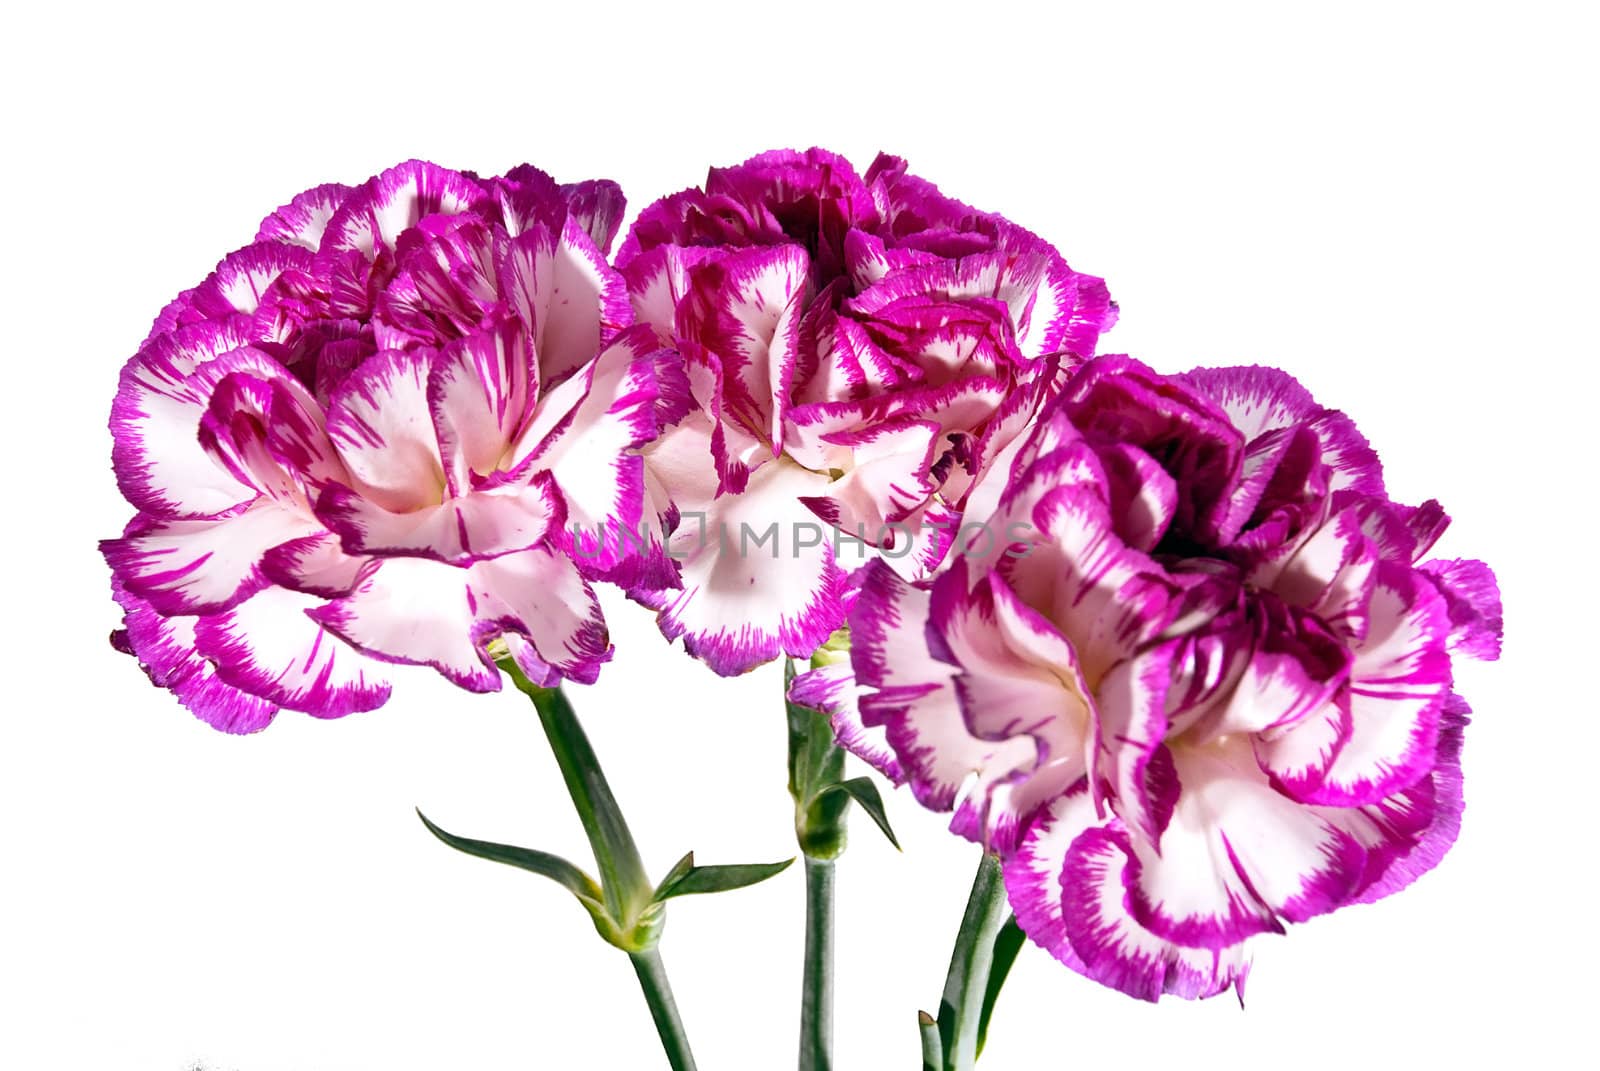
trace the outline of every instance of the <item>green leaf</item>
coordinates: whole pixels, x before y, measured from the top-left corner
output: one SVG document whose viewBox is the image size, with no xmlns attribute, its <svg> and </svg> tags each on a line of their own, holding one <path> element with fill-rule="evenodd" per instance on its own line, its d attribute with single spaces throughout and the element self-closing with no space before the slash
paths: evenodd
<svg viewBox="0 0 1600 1071">
<path fill-rule="evenodd" d="M 900 845 L 888 819 L 882 798 L 876 784 L 869 777 L 861 776 L 834 785 L 827 791 L 842 791 L 857 802 L 871 818 L 895 848 L 901 850 Z"/>
<path fill-rule="evenodd" d="M 690 866 L 674 879 L 664 881 L 654 894 L 657 902 L 680 896 L 722 892 L 754 885 L 783 871 L 792 864 L 793 858 L 776 863 L 740 865 L 693 866 L 691 853 Z"/>
<path fill-rule="evenodd" d="M 661 890 L 669 888 L 682 878 L 694 868 L 694 852 L 690 851 L 675 864 L 658 885 L 652 899 L 659 901 Z"/>
<path fill-rule="evenodd" d="M 942 1041 L 936 1019 L 926 1011 L 919 1010 L 917 1014 L 922 1053 L 922 1071 L 943 1071 L 944 1065 Z"/>
<path fill-rule="evenodd" d="M 593 879 L 578 867 L 561 857 L 542 851 L 455 836 L 435 825 L 418 808 L 417 815 L 429 831 L 443 843 L 463 853 L 520 868 L 546 877 L 562 885 L 587 904 L 598 904 L 602 899 L 601 889 Z"/>
<path fill-rule="evenodd" d="M 971 1069 L 977 1058 L 978 1029 L 993 973 L 993 959 L 998 938 L 1011 914 L 1007 901 L 1000 861 L 997 856 L 984 851 L 981 857 L 951 956 L 937 1020 L 944 1055 L 948 1068 Z"/>
<path fill-rule="evenodd" d="M 1001 990 L 1026 938 L 1013 914 L 1001 929 L 994 942 L 993 956 L 977 1033 L 977 1051 L 981 1054 L 992 1014 Z"/>
</svg>

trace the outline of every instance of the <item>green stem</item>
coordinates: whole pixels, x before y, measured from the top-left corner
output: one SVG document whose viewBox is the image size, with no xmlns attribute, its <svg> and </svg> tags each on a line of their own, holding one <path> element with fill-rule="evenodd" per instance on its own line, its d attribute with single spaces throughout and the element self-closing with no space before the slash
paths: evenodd
<svg viewBox="0 0 1600 1071">
<path fill-rule="evenodd" d="M 695 1064 L 655 942 L 659 938 L 660 905 L 652 905 L 653 889 L 630 831 L 590 743 L 565 695 L 558 689 L 548 689 L 532 684 L 510 658 L 498 663 L 533 702 L 568 791 L 591 846 L 599 869 L 605 906 L 617 933 L 607 938 L 628 951 L 665 1052 L 674 1071 L 693 1071 Z"/>
<path fill-rule="evenodd" d="M 807 898 L 800 1043 L 798 1064 L 800 1071 L 829 1071 L 832 1064 L 833 959 L 834 929 L 833 921 L 835 868 L 834 861 L 806 857 L 805 864 Z"/>
<path fill-rule="evenodd" d="M 845 755 L 836 742 L 827 715 L 787 701 L 787 692 L 796 672 L 792 662 L 785 660 L 785 704 L 788 728 L 789 789 L 795 804 L 795 830 L 797 842 L 805 858 L 806 888 L 806 912 L 800 1036 L 798 1064 L 800 1071 L 829 1071 L 832 1065 L 833 933 L 835 862 L 846 845 L 846 817 L 852 797 L 842 789 Z"/>
<path fill-rule="evenodd" d="M 659 952 L 654 948 L 629 954 L 633 966 L 657 1029 L 662 1045 L 673 1071 L 695 1071 L 696 1067 Z"/>
<path fill-rule="evenodd" d="M 607 909 L 623 928 L 633 924 L 652 897 L 652 887 L 631 834 L 588 739 L 565 695 L 558 689 L 541 688 L 531 685 L 526 690 L 534 702 L 543 728 L 596 859 Z"/>
<path fill-rule="evenodd" d="M 943 993 L 938 1021 L 945 1071 L 972 1071 L 976 1064 L 983 1013 L 993 962 L 996 940 L 1009 915 L 999 860 L 986 852 L 980 861 L 955 945 Z"/>
</svg>

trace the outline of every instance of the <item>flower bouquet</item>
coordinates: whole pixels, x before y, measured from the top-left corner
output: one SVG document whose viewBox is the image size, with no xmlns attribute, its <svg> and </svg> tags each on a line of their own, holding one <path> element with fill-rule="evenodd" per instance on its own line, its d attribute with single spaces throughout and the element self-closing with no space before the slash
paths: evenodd
<svg viewBox="0 0 1600 1071">
<path fill-rule="evenodd" d="M 671 1067 L 695 1067 L 658 947 L 669 900 L 743 888 L 785 870 L 789 862 L 700 864 L 691 852 L 666 874 L 650 876 L 570 700 L 614 658 L 595 586 L 622 588 L 713 679 L 784 661 L 789 788 L 806 886 L 799 1066 L 831 1066 L 834 879 L 852 806 L 894 839 L 880 784 L 901 787 L 976 847 L 979 863 L 935 1013 L 921 1012 L 906 1049 L 934 1071 L 973 1068 L 1012 961 L 1030 940 L 1079 975 L 1144 1000 L 1244 992 L 1252 945 L 1290 924 L 1396 892 L 1438 863 L 1456 837 L 1462 806 L 1459 754 L 1470 708 L 1454 688 L 1454 660 L 1498 656 L 1501 626 L 1497 582 L 1483 562 L 1429 557 L 1449 519 L 1436 501 L 1407 506 L 1390 498 L 1376 452 L 1345 413 L 1321 405 L 1287 372 L 1256 366 L 1165 372 L 1100 349 L 1119 312 L 1102 280 L 1075 270 L 1049 242 L 1001 215 L 964 205 L 886 154 L 861 172 L 832 152 L 768 151 L 642 209 L 619 244 L 624 197 L 609 180 L 562 184 L 530 165 L 491 178 L 410 160 L 357 185 L 317 185 L 266 216 L 254 240 L 165 307 L 121 375 L 111 414 L 114 471 L 135 516 L 103 549 L 123 618 L 111 641 L 196 716 L 225 733 L 257 733 L 285 709 L 327 719 L 378 709 L 412 667 L 427 666 L 471 693 L 512 686 L 530 698 L 594 854 L 592 868 L 537 849 L 474 840 L 421 821 L 448 846 L 545 876 L 573 894 L 603 939 L 630 957 Z"/>
</svg>

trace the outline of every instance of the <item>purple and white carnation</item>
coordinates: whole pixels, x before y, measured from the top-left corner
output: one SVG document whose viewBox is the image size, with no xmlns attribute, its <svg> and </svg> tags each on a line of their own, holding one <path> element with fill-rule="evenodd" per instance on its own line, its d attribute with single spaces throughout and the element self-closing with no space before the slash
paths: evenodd
<svg viewBox="0 0 1600 1071">
<path fill-rule="evenodd" d="M 502 639 L 538 682 L 592 681 L 611 650 L 589 577 L 619 567 L 628 545 L 617 538 L 578 548 L 578 533 L 635 530 L 643 520 L 643 445 L 656 437 L 658 343 L 649 327 L 634 328 L 624 283 L 605 261 L 624 206 L 615 183 L 559 184 L 529 165 L 491 179 L 411 160 L 354 187 L 327 185 L 308 190 L 263 220 L 257 238 L 163 310 L 146 342 L 124 368 L 111 419 L 116 479 L 137 513 L 122 536 L 102 544 L 126 620 L 113 640 L 202 719 L 233 733 L 259 730 L 283 707 L 327 718 L 376 707 L 390 694 L 387 663 L 429 664 L 460 686 L 482 692 L 500 687 L 486 643 Z"/>
<path fill-rule="evenodd" d="M 1482 562 L 1427 559 L 1449 519 L 1435 501 L 1408 508 L 1389 499 L 1377 456 L 1346 415 L 1322 407 L 1288 374 L 1262 367 L 1206 369 L 1168 377 L 1120 355 L 1084 362 L 1043 410 L 1009 468 L 989 528 L 1027 534 L 988 555 L 968 554 L 930 582 L 915 583 L 873 562 L 850 616 L 854 680 L 832 668 L 798 679 L 795 691 L 831 711 L 842 738 L 936 810 L 955 810 L 951 828 L 1001 854 L 1010 901 L 1025 932 L 1075 970 L 1139 998 L 1208 996 L 1244 983 L 1252 938 L 1351 904 L 1373 901 L 1399 889 L 1436 864 L 1455 838 L 1461 812 L 1460 745 L 1469 707 L 1454 691 L 1453 657 L 1496 658 L 1502 621 L 1495 577 Z"/>
<path fill-rule="evenodd" d="M 721 674 L 740 673 L 781 653 L 808 656 L 844 621 L 847 562 L 841 562 L 843 541 L 873 549 L 912 578 L 928 576 L 946 561 L 963 514 L 1039 406 L 1114 322 L 1115 309 L 1101 280 L 1077 273 L 1043 240 L 1003 218 L 953 201 L 893 157 L 880 156 L 862 177 L 842 157 L 816 149 L 763 153 L 735 167 L 712 169 L 704 186 L 661 199 L 643 210 L 616 257 L 637 317 L 683 356 L 686 375 L 661 437 L 644 451 L 649 498 L 672 535 L 655 549 L 655 569 L 632 585 L 658 611 L 661 629 Z"/>
</svg>

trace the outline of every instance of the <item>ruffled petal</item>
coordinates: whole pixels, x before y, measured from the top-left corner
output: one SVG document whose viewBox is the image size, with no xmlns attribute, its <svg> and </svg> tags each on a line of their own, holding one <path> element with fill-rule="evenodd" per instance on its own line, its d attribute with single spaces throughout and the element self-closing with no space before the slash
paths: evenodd
<svg viewBox="0 0 1600 1071">
<path fill-rule="evenodd" d="M 1258 763 L 1279 790 L 1298 800 L 1315 800 L 1335 760 L 1352 734 L 1353 722 L 1348 695 L 1342 695 L 1324 701 L 1284 730 L 1256 738 L 1253 743 Z"/>
<path fill-rule="evenodd" d="M 479 478 L 497 471 L 505 461 L 509 446 L 527 417 L 537 383 L 528 336 L 518 319 L 506 317 L 444 348 L 434 360 L 425 390 L 449 492 L 454 495 L 467 494 Z"/>
<path fill-rule="evenodd" d="M 664 246 L 650 251 L 629 262 L 619 264 L 636 322 L 651 326 L 662 345 L 671 345 L 675 338 L 679 304 L 690 289 L 692 268 L 723 255 L 717 250 Z"/>
<path fill-rule="evenodd" d="M 1426 561 L 1418 568 L 1436 583 L 1445 600 L 1451 624 L 1449 643 L 1452 653 L 1461 653 L 1477 659 L 1492 661 L 1500 657 L 1503 617 L 1498 583 L 1492 570 L 1484 562 L 1468 559 Z"/>
<path fill-rule="evenodd" d="M 272 548 L 263 556 L 261 567 L 263 575 L 272 583 L 294 591 L 333 599 L 349 594 L 360 582 L 363 568 L 371 558 L 346 554 L 338 537 L 329 531 L 289 541 Z"/>
<path fill-rule="evenodd" d="M 914 797 L 923 805 L 938 812 L 952 809 L 968 776 L 988 747 L 968 730 L 953 684 L 954 668 L 934 657 L 928 649 L 927 630 L 931 610 L 928 590 L 910 585 L 883 561 L 867 563 L 857 600 L 850 613 L 852 667 L 864 693 L 857 704 L 864 726 L 882 727 Z"/>
<path fill-rule="evenodd" d="M 1203 533 L 1238 481 L 1247 441 L 1221 408 L 1179 378 L 1161 376 L 1139 362 L 1121 355 L 1100 357 L 1075 369 L 1055 405 L 1086 440 L 1135 446 L 1155 458 L 1174 479 L 1178 492 L 1173 521 L 1182 531 Z"/>
<path fill-rule="evenodd" d="M 553 234 L 559 232 L 568 215 L 568 203 L 563 190 L 548 173 L 530 164 L 524 163 L 511 169 L 504 175 L 486 180 L 484 185 L 492 191 L 498 201 L 500 218 L 508 232 L 513 236 L 537 229 L 543 229 Z"/>
<path fill-rule="evenodd" d="M 1350 734 L 1313 797 L 1316 802 L 1344 806 L 1372 803 L 1404 788 L 1426 773 L 1436 752 L 1440 711 L 1452 683 L 1447 648 L 1450 625 L 1446 604 L 1427 579 L 1405 568 L 1386 564 L 1380 569 L 1371 602 L 1371 623 L 1367 637 L 1355 651 L 1349 683 Z"/>
<path fill-rule="evenodd" d="M 1096 981 L 1143 1000 L 1154 1001 L 1166 993 L 1190 999 L 1213 996 L 1231 987 L 1242 988 L 1250 964 L 1244 943 L 1214 950 L 1180 946 L 1153 933 L 1134 919 L 1127 906 L 1137 867 L 1126 831 L 1098 824 L 1086 787 L 1080 787 L 1034 818 L 1017 853 L 1005 862 L 1005 881 L 1010 903 L 1024 932 L 1068 967 Z"/>
<path fill-rule="evenodd" d="M 1067 344 L 1075 314 L 1076 277 L 1045 244 L 1036 240 L 1033 248 L 968 256 L 905 268 L 891 273 L 850 301 L 847 307 L 853 312 L 870 317 L 905 297 L 938 297 L 944 300 L 987 299 L 1003 302 L 1014 330 L 1018 355 L 1025 361 L 1033 362 L 1050 353 L 1060 352 Z M 1080 337 L 1070 344 L 1092 350 L 1097 331 L 1078 331 Z"/>
<path fill-rule="evenodd" d="M 628 590 L 631 597 L 658 611 L 665 605 L 666 595 L 651 595 L 681 588 L 678 563 L 669 552 L 669 534 L 678 527 L 683 513 L 701 514 L 716 497 L 718 481 L 711 453 L 712 427 L 704 412 L 689 413 L 680 423 L 665 430 L 641 451 L 644 462 L 644 500 L 641 523 L 644 546 L 628 546 L 629 553 L 616 569 L 608 571 L 604 577 Z"/>
<path fill-rule="evenodd" d="M 1156 646 L 1114 666 L 1101 681 L 1095 693 L 1099 714 L 1098 731 L 1093 741 L 1097 746 L 1096 779 L 1090 782 L 1089 794 L 1097 808 L 1103 807 L 1103 784 L 1110 784 L 1118 816 L 1134 832 L 1156 844 L 1169 824 L 1179 789 L 1170 755 L 1164 744 L 1169 725 L 1167 711 L 1178 667 L 1191 664 L 1189 644 L 1184 640 L 1174 640 Z"/>
<path fill-rule="evenodd" d="M 1018 347 L 1024 356 L 1067 353 L 1080 357 L 1093 357 L 1101 334 L 1116 322 L 1116 308 L 1102 279 L 1077 273 L 1045 242 L 1017 228 L 1008 243 L 1016 255 L 1042 257 L 1045 267 L 1036 290 L 1022 317 L 1017 320 Z"/>
<path fill-rule="evenodd" d="M 549 476 L 536 476 L 525 482 L 491 482 L 461 497 L 443 498 L 448 486 L 430 389 L 442 422 L 449 424 L 455 478 L 475 484 L 467 454 L 483 445 L 458 426 L 515 400 L 515 388 L 488 394 L 487 381 L 518 366 L 514 332 L 510 341 L 503 336 L 485 336 L 438 359 L 426 351 L 389 351 L 367 361 L 342 385 L 328 408 L 328 433 L 350 471 L 355 487 L 331 486 L 317 501 L 318 516 L 341 537 L 351 553 L 413 554 L 450 562 L 464 562 L 526 548 L 541 543 L 562 520 L 561 502 Z"/>
<path fill-rule="evenodd" d="M 383 556 L 416 556 L 449 563 L 465 564 L 537 546 L 555 534 L 564 522 L 564 505 L 550 472 L 538 472 L 525 484 L 503 483 L 406 512 L 393 512 L 346 488 L 334 485 L 321 495 L 317 504 L 317 516 L 328 529 L 338 534 L 347 553 Z"/>
<path fill-rule="evenodd" d="M 562 497 L 566 523 L 557 536 L 557 544 L 573 555 L 584 570 L 614 570 L 629 553 L 637 553 L 646 539 L 640 529 L 655 518 L 644 513 L 644 460 L 637 450 L 657 437 L 656 338 L 642 326 L 629 329 L 572 380 L 586 388 L 580 400 L 541 441 L 531 459 L 532 469 L 549 473 Z"/>
<path fill-rule="evenodd" d="M 1266 366 L 1246 366 L 1198 368 L 1176 377 L 1192 386 L 1219 406 L 1248 442 L 1266 433 L 1305 421 L 1321 410 L 1309 391 L 1293 377 L 1279 369 Z"/>
<path fill-rule="evenodd" d="M 575 220 L 569 219 L 558 236 L 539 228 L 513 238 L 496 264 L 500 289 L 513 311 L 532 329 L 541 383 L 555 384 L 592 360 L 616 333 L 633 321 L 626 285 Z"/>
<path fill-rule="evenodd" d="M 221 321 L 235 315 L 251 315 L 256 313 L 268 291 L 287 273 L 303 277 L 312 267 L 314 257 L 310 250 L 297 245 L 266 241 L 247 246 L 224 258 L 217 268 L 191 295 L 190 304 L 195 314 L 207 320 Z"/>
<path fill-rule="evenodd" d="M 1017 389 L 1006 393 L 997 410 L 988 422 L 975 448 L 975 463 L 971 481 L 966 488 L 961 505 L 965 515 L 993 527 L 997 519 L 1025 522 L 1031 526 L 1033 506 L 1045 490 L 1054 486 L 1050 480 L 1038 480 L 1026 503 L 1018 503 L 1013 496 L 1006 496 L 1019 465 L 1024 469 L 1039 458 L 1031 451 L 1037 448 L 1040 436 L 1025 434 L 1036 427 L 1034 421 L 1050 385 L 1042 382 L 1035 390 Z M 1002 546 L 977 556 L 987 562 L 994 561 Z M 1064 419 L 1057 415 L 1051 423 L 1071 428 Z M 1002 509 L 1002 497 L 1009 498 Z"/>
<path fill-rule="evenodd" d="M 1228 495 L 1219 501 L 1215 513 L 1207 520 L 1206 535 L 1219 546 L 1232 546 L 1246 551 L 1275 548 L 1293 528 L 1287 517 L 1296 505 L 1299 510 L 1313 510 L 1325 495 L 1318 440 L 1308 428 L 1296 426 L 1272 431 L 1249 442 L 1243 456 L 1241 474 Z M 1274 509 L 1274 498 L 1288 497 L 1290 509 Z"/>
<path fill-rule="evenodd" d="M 1097 451 L 1098 458 L 1105 471 L 1109 494 L 1110 514 L 1114 530 L 1131 548 L 1147 552 L 1153 551 L 1170 528 L 1177 508 L 1178 496 L 1175 482 L 1155 460 L 1138 448 L 1119 444 L 1104 447 Z"/>
<path fill-rule="evenodd" d="M 1146 929 L 1178 944 L 1222 950 L 1257 933 L 1282 931 L 1279 918 L 1298 922 L 1338 907 L 1360 885 L 1367 857 L 1355 838 L 1318 814 L 1273 790 L 1244 743 L 1233 741 L 1202 748 L 1180 747 L 1173 750 L 1174 771 L 1181 787 L 1170 820 L 1157 846 L 1134 836 L 1129 843 L 1137 865 L 1130 887 L 1129 910 Z"/>
<path fill-rule="evenodd" d="M 208 386 L 192 378 L 196 368 L 248 343 L 243 323 L 231 321 L 221 324 L 197 324 L 157 338 L 125 366 L 109 422 L 113 440 L 113 463 L 119 487 L 130 503 L 152 515 L 179 518 L 215 517 L 253 499 L 257 490 L 239 481 L 201 447 L 197 434 L 209 400 Z"/>
<path fill-rule="evenodd" d="M 903 780 L 900 764 L 882 726 L 867 726 L 861 720 L 859 704 L 860 689 L 848 660 L 810 669 L 795 676 L 788 693 L 789 702 L 827 714 L 836 740 L 844 748 L 857 756 L 897 784 Z"/>
<path fill-rule="evenodd" d="M 777 445 L 783 441 L 783 424 L 798 361 L 800 323 L 809 293 L 809 258 L 798 245 L 736 252 L 699 270 L 693 278 L 689 300 L 694 308 L 694 337 L 717 357 L 723 376 L 723 401 L 730 413 Z"/>
<path fill-rule="evenodd" d="M 1085 676 L 1094 681 L 1162 629 L 1173 603 L 1173 586 L 1166 582 L 1164 570 L 1144 554 L 1127 546 L 1113 531 L 1107 505 L 1094 491 L 1069 485 L 1048 493 L 1033 511 L 1031 528 L 1041 535 L 1022 555 L 1003 559 L 998 567 L 1012 587 L 1050 619 L 1064 636 L 1072 637 Z"/>
<path fill-rule="evenodd" d="M 1087 974 L 1086 965 L 1073 949 L 1065 927 L 1061 879 L 1063 866 L 1073 842 L 1085 831 L 1102 825 L 1104 818 L 1097 815 L 1085 781 L 1064 793 L 1032 816 L 1022 834 L 1016 851 L 1003 859 L 1003 873 L 1008 899 L 1019 925 L 1029 938 L 1076 972 Z"/>
<path fill-rule="evenodd" d="M 588 180 L 578 183 L 562 185 L 559 191 L 567 204 L 570 217 L 588 236 L 602 255 L 609 254 L 623 217 L 626 203 L 621 187 L 611 180 Z"/>
<path fill-rule="evenodd" d="M 857 446 L 869 443 L 877 429 L 903 429 L 917 423 L 932 425 L 936 435 L 956 434 L 970 438 L 971 429 L 984 426 L 1007 402 L 1007 384 L 987 376 L 976 375 L 934 387 L 909 387 L 859 400 L 832 401 L 798 405 L 788 410 L 783 446 L 787 453 L 809 468 L 824 469 L 832 467 L 849 468 Z M 948 475 L 940 485 L 947 497 L 958 498 Z M 947 448 L 947 442 L 935 444 L 941 455 Z"/>
<path fill-rule="evenodd" d="M 350 595 L 313 610 L 310 616 L 356 648 L 382 661 L 431 666 L 456 685 L 474 692 L 495 692 L 501 687 L 498 671 L 476 641 L 476 623 L 465 569 L 418 558 L 389 558 L 371 564 L 361 582 Z"/>
<path fill-rule="evenodd" d="M 428 396 L 429 384 L 436 357 L 428 350 L 382 352 L 362 363 L 334 392 L 327 410 L 327 432 L 353 480 L 352 490 L 375 507 L 394 512 L 405 512 L 440 503 L 447 483 Z"/>
<path fill-rule="evenodd" d="M 1280 369 L 1264 366 L 1238 366 L 1195 369 L 1179 377 L 1221 407 L 1248 441 L 1275 430 L 1303 424 L 1316 433 L 1322 449 L 1322 459 L 1335 473 L 1331 486 L 1332 490 L 1351 489 L 1364 494 L 1383 495 L 1384 487 L 1381 463 L 1366 440 L 1344 413 L 1322 408 L 1296 379 Z"/>
<path fill-rule="evenodd" d="M 401 237 L 392 272 L 386 264 L 372 275 L 383 287 L 375 297 L 371 317 L 375 341 L 380 349 L 407 349 L 416 346 L 440 346 L 451 340 L 474 332 L 485 321 L 502 312 L 496 274 L 496 253 L 506 240 L 503 232 L 475 215 L 430 217 Z"/>
<path fill-rule="evenodd" d="M 725 676 L 742 673 L 783 653 L 808 657 L 844 620 L 841 598 L 843 575 L 835 561 L 831 535 L 800 500 L 820 493 L 828 479 L 779 459 L 756 468 L 744 493 L 720 497 L 703 511 L 684 510 L 669 546 L 680 565 L 683 590 L 671 593 L 658 621 L 668 639 L 684 638 L 685 649 Z"/>
<path fill-rule="evenodd" d="M 324 252 L 356 251 L 369 260 L 379 251 L 395 249 L 400 235 L 431 215 L 453 215 L 471 211 L 484 211 L 493 207 L 488 193 L 478 184 L 462 174 L 424 161 L 412 160 L 391 167 L 350 194 L 328 220 L 319 249 Z"/>
<path fill-rule="evenodd" d="M 1439 864 L 1458 836 L 1464 804 L 1460 755 L 1471 709 L 1465 701 L 1452 693 L 1443 705 L 1436 763 L 1426 778 L 1375 805 L 1326 812 L 1332 821 L 1345 825 L 1367 848 L 1369 860 L 1365 881 L 1355 902 L 1367 903 L 1377 901 L 1406 887 Z"/>
<path fill-rule="evenodd" d="M 167 615 L 208 613 L 226 609 L 268 585 L 260 567 L 264 554 L 274 546 L 319 532 L 322 527 L 306 515 L 264 496 L 241 513 L 215 520 L 169 520 L 139 515 L 120 539 L 102 541 L 101 549 L 116 578 L 128 591 L 148 601 L 159 612 Z"/>
<path fill-rule="evenodd" d="M 196 650 L 196 616 L 162 616 L 146 602 L 114 585 L 116 598 L 124 610 L 124 629 L 113 637 L 113 644 L 135 657 L 154 685 L 167 689 L 198 718 L 220 731 L 236 734 L 256 733 L 270 724 L 278 710 L 276 705 L 261 697 L 231 686 L 219 677 L 214 666 Z"/>
<path fill-rule="evenodd" d="M 335 182 L 315 187 L 302 193 L 263 220 L 256 235 L 256 242 L 277 242 L 297 245 L 313 251 L 319 247 L 327 224 L 342 203 L 355 190 Z"/>
<path fill-rule="evenodd" d="M 1350 652 L 1317 616 L 1288 607 L 1265 596 L 1244 602 L 1244 613 L 1226 624 L 1215 622 L 1205 633 L 1216 638 L 1220 649 L 1234 654 L 1226 676 L 1214 683 L 1218 693 L 1182 723 L 1184 739 L 1192 743 L 1237 735 L 1269 738 L 1323 712 L 1330 702 L 1347 700 L 1346 688 L 1350 679 Z"/>
<path fill-rule="evenodd" d="M 1363 527 L 1361 514 L 1344 508 L 1306 535 L 1295 547 L 1253 569 L 1251 582 L 1273 592 L 1288 603 L 1314 611 L 1331 629 L 1352 642 L 1365 639 L 1369 622 L 1368 611 L 1382 553 Z"/>
<path fill-rule="evenodd" d="M 930 469 L 941 428 L 933 421 L 912 420 L 881 424 L 861 431 L 828 436 L 829 441 L 850 451 L 852 466 L 827 487 L 827 493 L 806 501 L 824 520 L 874 546 L 895 541 L 890 525 L 900 525 L 938 490 Z"/>
<path fill-rule="evenodd" d="M 1013 847 L 1022 822 L 1032 810 L 1085 776 L 1098 720 L 1074 651 L 1049 622 L 1027 606 L 994 575 L 970 592 L 959 568 L 936 581 L 930 606 L 929 633 L 932 652 L 960 669 L 953 682 L 971 740 L 967 746 L 975 776 L 968 784 L 950 828 L 1003 854 Z"/>
<path fill-rule="evenodd" d="M 219 677 L 229 684 L 282 706 L 326 718 L 375 709 L 389 698 L 390 684 L 384 667 L 334 636 L 306 614 L 324 603 L 320 598 L 271 586 L 222 613 L 201 617 L 195 627 L 197 650 L 215 665 Z"/>
<path fill-rule="evenodd" d="M 553 685 L 564 677 L 590 684 L 611 653 L 604 622 L 593 592 L 568 559 L 543 549 L 532 549 L 461 568 L 416 558 L 392 558 L 370 565 L 354 592 L 313 612 L 313 617 L 355 646 L 380 660 L 431 666 L 460 687 L 479 692 L 499 690 L 499 674 L 485 648 L 492 639 L 514 640 L 537 680 Z"/>
<path fill-rule="evenodd" d="M 563 678 L 590 684 L 597 679 L 601 664 L 610 659 L 612 651 L 599 603 L 585 579 L 566 556 L 537 548 L 477 563 L 466 573 L 475 620 L 473 636 L 480 646 L 490 638 L 512 633 L 526 640 L 542 663 L 558 673 L 555 682 Z"/>
<path fill-rule="evenodd" d="M 317 492 L 329 483 L 349 477 L 326 433 L 322 409 L 307 389 L 274 363 L 236 360 L 252 352 L 243 349 L 213 362 L 193 377 L 196 381 L 217 373 L 223 375 L 209 391 L 209 401 L 198 432 L 200 446 L 237 479 L 288 506 L 304 511 Z M 230 366 L 239 366 L 239 371 L 225 371 Z"/>
</svg>

